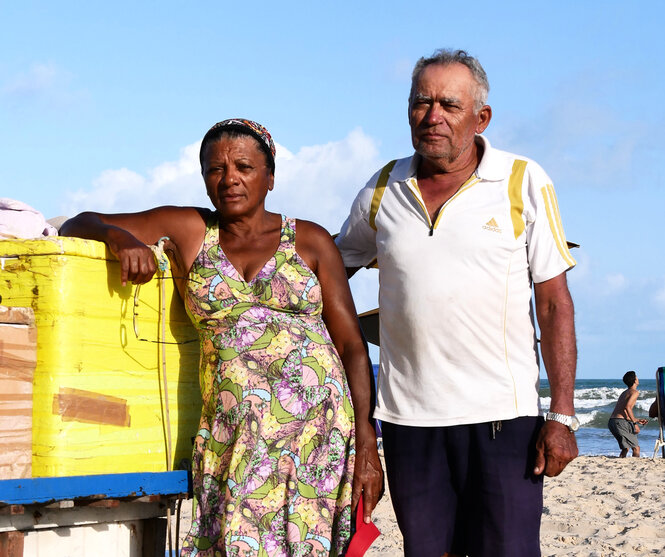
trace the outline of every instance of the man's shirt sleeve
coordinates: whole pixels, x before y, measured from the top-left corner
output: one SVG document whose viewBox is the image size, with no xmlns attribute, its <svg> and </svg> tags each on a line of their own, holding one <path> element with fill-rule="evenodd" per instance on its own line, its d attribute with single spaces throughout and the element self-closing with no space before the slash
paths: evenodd
<svg viewBox="0 0 665 557">
<path fill-rule="evenodd" d="M 335 241 L 343 259 L 345 267 L 364 267 L 373 261 L 377 254 L 376 243 L 376 231 L 369 225 L 369 211 L 373 189 L 373 183 L 377 181 L 375 177 L 359 192 L 352 205 L 349 215 L 345 221 L 339 234 Z"/>
<path fill-rule="evenodd" d="M 527 246 L 530 273 L 534 282 L 539 283 L 551 279 L 572 268 L 576 263 L 568 248 L 554 188 L 550 179 L 541 167 L 530 160 L 524 184 L 526 190 L 524 198 L 527 203 L 525 207 Z"/>
</svg>

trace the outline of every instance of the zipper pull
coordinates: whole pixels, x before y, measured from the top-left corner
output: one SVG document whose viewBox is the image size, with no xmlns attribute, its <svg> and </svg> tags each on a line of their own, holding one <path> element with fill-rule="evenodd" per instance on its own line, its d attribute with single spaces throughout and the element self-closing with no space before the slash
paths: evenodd
<svg viewBox="0 0 665 557">
<path fill-rule="evenodd" d="M 433 236 L 434 224 L 432 224 L 429 231 L 429 235 L 430 237 Z"/>
</svg>

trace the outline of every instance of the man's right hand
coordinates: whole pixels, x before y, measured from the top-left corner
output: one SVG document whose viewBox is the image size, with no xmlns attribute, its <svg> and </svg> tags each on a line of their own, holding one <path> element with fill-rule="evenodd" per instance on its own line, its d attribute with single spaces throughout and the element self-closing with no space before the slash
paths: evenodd
<svg viewBox="0 0 665 557">
<path fill-rule="evenodd" d="M 538 437 L 536 444 L 536 455 L 534 471 L 535 475 L 545 474 L 546 476 L 551 477 L 559 475 L 568 463 L 578 456 L 578 449 L 575 436 L 565 425 L 552 421 L 546 421 L 540 431 Z"/>
</svg>

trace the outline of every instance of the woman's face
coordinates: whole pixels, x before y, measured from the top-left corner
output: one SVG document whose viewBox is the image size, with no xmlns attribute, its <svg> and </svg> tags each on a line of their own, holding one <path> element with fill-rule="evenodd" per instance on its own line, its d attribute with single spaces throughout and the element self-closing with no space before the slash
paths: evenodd
<svg viewBox="0 0 665 557">
<path fill-rule="evenodd" d="M 203 158 L 202 173 L 208 195 L 216 209 L 225 217 L 236 217 L 254 214 L 256 210 L 264 208 L 264 201 L 268 191 L 273 189 L 274 179 L 266 160 L 266 156 L 254 138 L 247 136 L 234 137 L 222 136 L 219 140 L 211 143 L 206 147 Z"/>
</svg>

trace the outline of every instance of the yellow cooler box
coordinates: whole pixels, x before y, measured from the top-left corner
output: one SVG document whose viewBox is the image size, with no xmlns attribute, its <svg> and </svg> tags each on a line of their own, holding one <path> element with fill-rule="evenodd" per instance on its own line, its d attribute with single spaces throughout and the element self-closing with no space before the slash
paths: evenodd
<svg viewBox="0 0 665 557">
<path fill-rule="evenodd" d="M 137 289 L 134 285 L 121 286 L 119 264 L 101 242 L 62 237 L 53 237 L 39 240 L 0 240 L 0 305 L 33 308 L 37 332 L 37 359 L 34 375 L 32 407 L 32 477 L 141 472 L 157 472 L 178 468 L 182 461 L 189 462 L 193 438 L 197 432 L 201 403 L 198 379 L 199 347 L 196 333 L 187 316 L 168 269 Z"/>
</svg>

